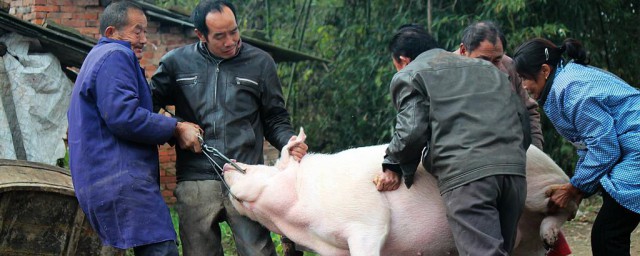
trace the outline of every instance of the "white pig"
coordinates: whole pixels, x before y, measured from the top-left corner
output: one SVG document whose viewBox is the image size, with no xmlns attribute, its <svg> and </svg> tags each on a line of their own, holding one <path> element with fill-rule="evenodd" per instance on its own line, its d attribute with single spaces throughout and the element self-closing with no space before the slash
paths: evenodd
<svg viewBox="0 0 640 256">
<path fill-rule="evenodd" d="M 446 220 L 445 209 L 434 177 L 419 166 L 412 188 L 408 189 L 403 185 L 397 190 L 379 193 L 372 182 L 375 176 L 381 172 L 381 164 L 387 145 L 382 145 L 349 149 L 335 154 L 307 154 L 299 163 L 289 156 L 287 148 L 305 138 L 302 131 L 297 141 L 292 141 L 282 150 L 283 154 L 275 166 L 237 164 L 246 170 L 246 174 L 240 173 L 228 164 L 224 166 L 224 177 L 229 185 L 234 206 L 242 214 L 260 223 L 273 232 L 285 235 L 293 241 L 322 255 L 457 255 L 451 231 Z M 549 185 L 568 183 L 568 178 L 556 164 L 538 148 L 531 146 L 527 153 L 527 174 L 528 192 L 525 210 L 519 223 L 518 236 L 514 255 L 545 255 L 545 247 L 567 242 L 562 238 L 558 241 L 561 225 L 578 210 L 576 205 L 553 214 L 547 213 L 548 198 L 543 194 Z"/>
</svg>

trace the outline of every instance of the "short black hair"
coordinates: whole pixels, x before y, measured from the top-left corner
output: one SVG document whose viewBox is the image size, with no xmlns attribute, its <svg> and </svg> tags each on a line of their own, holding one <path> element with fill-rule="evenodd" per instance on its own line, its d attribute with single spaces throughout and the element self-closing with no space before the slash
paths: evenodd
<svg viewBox="0 0 640 256">
<path fill-rule="evenodd" d="M 225 1 L 221 1 L 203 0 L 195 7 L 192 13 L 192 19 L 194 27 L 199 31 L 206 37 L 209 32 L 208 28 L 206 25 L 206 16 L 211 12 L 221 12 L 225 6 L 229 8 L 232 12 L 237 22 L 237 18 L 235 6 L 229 2 Z"/>
<path fill-rule="evenodd" d="M 465 47 L 467 52 L 472 52 L 485 40 L 491 42 L 494 46 L 499 38 L 503 46 L 503 49 L 506 49 L 507 45 L 506 39 L 504 35 L 498 26 L 494 23 L 490 21 L 479 21 L 481 22 L 476 22 L 470 25 L 464 29 L 461 42 Z"/>
<path fill-rule="evenodd" d="M 389 43 L 388 48 L 395 60 L 399 60 L 400 56 L 404 56 L 410 58 L 413 60 L 419 55 L 424 52 L 435 48 L 439 48 L 438 44 L 434 38 L 420 25 L 416 24 L 406 24 L 399 27 Z"/>
<path fill-rule="evenodd" d="M 139 10 L 140 12 L 144 13 L 143 9 L 133 1 L 124 0 L 120 1 L 114 1 L 106 7 L 100 17 L 99 22 L 99 31 L 102 36 L 106 36 L 105 33 L 107 27 L 112 26 L 119 30 L 128 24 L 128 10 L 131 9 Z"/>
</svg>

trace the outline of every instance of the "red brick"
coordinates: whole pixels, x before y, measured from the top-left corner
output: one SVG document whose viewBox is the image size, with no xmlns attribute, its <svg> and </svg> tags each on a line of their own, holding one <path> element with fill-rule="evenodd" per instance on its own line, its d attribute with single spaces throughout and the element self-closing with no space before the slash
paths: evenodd
<svg viewBox="0 0 640 256">
<path fill-rule="evenodd" d="M 165 184 L 167 189 L 169 190 L 173 190 L 171 191 L 175 190 L 176 186 L 177 188 L 177 184 L 175 183 L 167 183 Z"/>
<path fill-rule="evenodd" d="M 75 6 L 71 5 L 67 5 L 63 6 L 60 6 L 60 11 L 64 13 L 73 13 L 80 9 Z"/>
<path fill-rule="evenodd" d="M 47 4 L 47 0 L 33 0 L 33 4 L 36 5 L 45 5 Z"/>
<path fill-rule="evenodd" d="M 78 20 L 82 20 L 84 16 L 84 13 L 82 12 L 74 11 L 72 14 L 72 18 Z"/>
<path fill-rule="evenodd" d="M 61 9 L 60 8 L 59 6 L 45 6 L 35 5 L 37 6 L 33 6 L 32 9 L 33 12 L 57 12 Z"/>
<path fill-rule="evenodd" d="M 44 23 L 44 19 L 33 19 L 31 22 L 38 25 L 42 25 Z"/>
<path fill-rule="evenodd" d="M 160 155 L 159 157 L 159 161 L 162 163 L 168 162 L 170 160 L 170 156 L 166 155 Z"/>
<path fill-rule="evenodd" d="M 39 14 L 41 13 L 46 14 L 46 18 L 48 18 L 49 20 L 49 18 L 53 19 L 54 18 L 59 18 L 57 19 L 61 18 L 61 13 L 57 12 L 48 12 L 50 13 L 36 12 Z"/>
<path fill-rule="evenodd" d="M 66 5 L 72 5 L 73 3 L 69 0 L 48 0 L 48 4 L 53 5 L 57 5 L 61 6 Z"/>
<path fill-rule="evenodd" d="M 90 20 L 97 20 L 98 18 L 98 13 L 90 12 L 92 13 L 84 13 L 82 16 L 83 19 Z"/>
<path fill-rule="evenodd" d="M 177 181 L 175 176 L 163 176 L 165 177 L 160 177 L 160 182 L 161 184 L 174 183 Z"/>
<path fill-rule="evenodd" d="M 64 12 L 60 12 L 62 13 L 58 13 L 60 14 L 60 18 L 65 19 L 71 19 L 73 15 L 71 14 L 73 13 Z"/>
<path fill-rule="evenodd" d="M 163 197 L 173 197 L 173 191 L 169 190 L 163 190 L 161 193 Z"/>
</svg>

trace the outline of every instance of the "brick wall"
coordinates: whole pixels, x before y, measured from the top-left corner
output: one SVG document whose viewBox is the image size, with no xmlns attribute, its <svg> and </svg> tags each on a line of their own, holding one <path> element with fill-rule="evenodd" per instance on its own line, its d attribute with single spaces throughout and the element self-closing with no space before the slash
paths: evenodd
<svg viewBox="0 0 640 256">
<path fill-rule="evenodd" d="M 160 174 L 161 192 L 167 203 L 171 205 L 175 203 L 176 199 L 173 193 L 176 187 L 176 173 L 175 164 L 176 156 L 174 148 L 169 146 L 168 143 L 164 145 L 160 146 L 159 150 L 160 168 Z"/>
<path fill-rule="evenodd" d="M 98 0 L 93 1 L 89 0 L 11 0 L 9 13 L 23 20 L 42 25 L 45 20 L 50 20 L 56 23 L 75 29 L 82 34 L 96 38 L 99 36 L 98 27 L 98 18 L 103 9 L 100 5 Z"/>
<path fill-rule="evenodd" d="M 99 16 L 105 7 L 100 6 L 99 0 L 2 0 L 10 5 L 9 13 L 21 19 L 40 25 L 49 20 L 67 27 L 75 29 L 82 34 L 96 39 L 100 37 L 99 30 Z M 153 21 L 149 21 L 147 39 L 148 41 L 141 64 L 145 69 L 147 77 L 151 76 L 157 68 L 158 63 L 161 57 L 170 50 L 186 44 L 191 43 L 196 41 L 196 36 L 192 29 L 183 27 L 179 25 L 167 24 L 163 24 Z"/>
<path fill-rule="evenodd" d="M 72 28 L 84 35 L 99 39 L 99 25 L 98 18 L 104 7 L 100 6 L 99 0 L 2 0 L 3 7 L 9 7 L 9 13 L 23 20 L 41 25 L 47 20 Z M 198 40 L 192 28 L 185 28 L 179 25 L 148 21 L 147 43 L 141 64 L 148 78 L 156 71 L 160 58 L 170 50 Z M 163 145 L 159 147 L 161 183 L 162 194 L 169 205 L 176 202 L 173 192 L 176 186 L 175 169 L 175 161 L 176 157 L 174 148 L 167 145 Z M 265 161 L 272 164 L 278 156 L 278 151 L 265 142 Z"/>
</svg>

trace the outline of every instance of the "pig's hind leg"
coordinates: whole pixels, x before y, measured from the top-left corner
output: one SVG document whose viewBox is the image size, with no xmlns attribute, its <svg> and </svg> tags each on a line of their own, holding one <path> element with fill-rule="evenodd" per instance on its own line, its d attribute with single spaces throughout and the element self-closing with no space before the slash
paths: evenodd
<svg viewBox="0 0 640 256">
<path fill-rule="evenodd" d="M 389 230 L 388 225 L 376 225 L 372 226 L 363 224 L 361 227 L 352 227 L 352 231 L 350 236 L 348 238 L 348 243 L 350 254 L 352 256 L 379 256 L 381 252 L 382 248 L 385 243 Z"/>
</svg>

